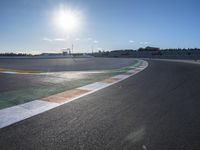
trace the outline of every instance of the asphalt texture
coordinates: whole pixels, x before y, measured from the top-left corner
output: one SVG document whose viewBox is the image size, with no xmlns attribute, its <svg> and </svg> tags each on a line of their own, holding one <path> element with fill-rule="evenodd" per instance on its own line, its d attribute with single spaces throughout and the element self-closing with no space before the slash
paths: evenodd
<svg viewBox="0 0 200 150">
<path fill-rule="evenodd" d="M 196 150 L 200 149 L 200 94 L 200 65 L 176 62 L 154 61 L 150 60 L 148 68 L 132 77 L 102 90 L 51 110 L 36 116 L 7 127 L 0 130 L 0 146 L 1 150 L 9 149 L 20 149 L 25 150 L 36 149 L 40 149 L 87 150 L 103 149 L 122 150 Z"/>
<path fill-rule="evenodd" d="M 18 59 L 16 58 L 14 59 L 0 59 L 0 68 L 13 69 L 25 70 L 38 71 L 52 72 L 59 71 L 76 71 L 95 70 L 115 69 L 125 67 L 134 63 L 135 61 L 134 59 L 120 58 L 65 58 L 45 59 L 34 58 L 30 59 L 23 58 Z"/>
<path fill-rule="evenodd" d="M 42 71 L 50 72 L 65 71 L 80 71 L 101 70 L 118 69 L 130 65 L 134 64 L 136 61 L 135 59 L 119 58 L 121 59 L 111 58 L 77 58 L 73 59 L 71 58 L 43 59 L 20 59 L 14 58 L 16 59 L 0 59 L 0 68 L 15 69 L 25 70 Z M 68 82 L 68 77 L 62 77 L 49 75 L 45 75 L 17 74 L 10 74 L 0 73 L 0 92 L 4 92 L 11 91 L 33 87 L 42 86 L 46 86 Z"/>
</svg>

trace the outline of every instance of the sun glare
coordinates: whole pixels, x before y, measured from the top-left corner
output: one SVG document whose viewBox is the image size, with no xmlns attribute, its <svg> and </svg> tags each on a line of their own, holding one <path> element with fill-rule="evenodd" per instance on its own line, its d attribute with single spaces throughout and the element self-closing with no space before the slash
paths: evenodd
<svg viewBox="0 0 200 150">
<path fill-rule="evenodd" d="M 73 10 L 63 9 L 63 8 L 59 10 L 55 13 L 54 20 L 55 23 L 57 28 L 62 31 L 67 32 L 73 32 L 78 30 L 80 23 L 80 17 L 78 13 L 79 12 L 71 11 Z"/>
</svg>

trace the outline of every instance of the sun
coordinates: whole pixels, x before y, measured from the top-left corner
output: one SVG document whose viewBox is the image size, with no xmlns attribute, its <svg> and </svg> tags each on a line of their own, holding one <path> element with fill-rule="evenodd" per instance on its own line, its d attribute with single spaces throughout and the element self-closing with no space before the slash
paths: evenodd
<svg viewBox="0 0 200 150">
<path fill-rule="evenodd" d="M 62 8 L 57 11 L 56 12 L 54 16 L 54 21 L 57 28 L 62 31 L 67 32 L 73 32 L 77 30 L 78 30 L 80 23 L 80 17 L 78 13 L 78 12 L 73 11 L 68 9 L 64 9 Z"/>
</svg>

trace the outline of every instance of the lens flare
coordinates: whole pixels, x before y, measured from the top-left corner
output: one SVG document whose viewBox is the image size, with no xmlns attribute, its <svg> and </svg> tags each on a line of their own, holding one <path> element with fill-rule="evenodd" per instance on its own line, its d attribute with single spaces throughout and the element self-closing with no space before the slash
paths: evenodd
<svg viewBox="0 0 200 150">
<path fill-rule="evenodd" d="M 78 12 L 73 11 L 69 9 L 60 8 L 59 10 L 55 12 L 54 19 L 55 24 L 58 29 L 65 32 L 72 32 L 77 31 L 80 26 L 80 16 Z"/>
</svg>

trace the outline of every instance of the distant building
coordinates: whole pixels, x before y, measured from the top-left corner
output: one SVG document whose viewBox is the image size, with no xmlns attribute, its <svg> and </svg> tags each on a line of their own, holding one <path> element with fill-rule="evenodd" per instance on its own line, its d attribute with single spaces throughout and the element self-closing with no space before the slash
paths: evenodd
<svg viewBox="0 0 200 150">
<path fill-rule="evenodd" d="M 42 53 L 41 56 L 61 56 L 63 54 L 61 53 Z"/>
<path fill-rule="evenodd" d="M 62 54 L 66 56 L 67 55 L 71 55 L 71 49 L 69 48 L 65 49 L 62 49 Z"/>
</svg>

